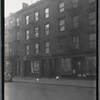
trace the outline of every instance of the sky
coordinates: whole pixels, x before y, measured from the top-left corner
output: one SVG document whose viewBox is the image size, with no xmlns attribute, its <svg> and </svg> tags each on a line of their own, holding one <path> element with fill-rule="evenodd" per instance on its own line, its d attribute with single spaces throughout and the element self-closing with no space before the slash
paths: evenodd
<svg viewBox="0 0 100 100">
<path fill-rule="evenodd" d="M 10 13 L 13 13 L 21 9 L 22 9 L 22 3 L 24 2 L 29 4 L 29 5 L 37 1 L 38 0 L 5 0 L 5 6 L 4 4 L 5 13 L 5 17 L 9 16 Z"/>
</svg>

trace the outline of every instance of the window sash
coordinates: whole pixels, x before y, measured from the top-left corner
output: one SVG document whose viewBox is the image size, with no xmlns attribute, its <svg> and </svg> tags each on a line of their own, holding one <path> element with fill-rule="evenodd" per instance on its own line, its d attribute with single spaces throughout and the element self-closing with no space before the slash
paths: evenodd
<svg viewBox="0 0 100 100">
<path fill-rule="evenodd" d="M 95 0 L 89 0 L 89 3 L 95 2 Z"/>
<path fill-rule="evenodd" d="M 93 19 L 96 18 L 96 12 L 90 12 L 89 15 L 89 19 Z"/>
<path fill-rule="evenodd" d="M 64 12 L 64 2 L 62 2 L 59 4 L 60 12 Z"/>
<path fill-rule="evenodd" d="M 64 31 L 65 29 L 65 20 L 60 20 L 60 31 Z"/>
<path fill-rule="evenodd" d="M 94 18 L 95 19 L 90 19 L 89 24 L 92 25 L 96 25 L 96 19 Z"/>
<path fill-rule="evenodd" d="M 19 40 L 19 34 L 17 32 L 17 40 Z"/>
<path fill-rule="evenodd" d="M 49 8 L 46 8 L 45 11 L 45 18 L 48 18 L 49 16 Z"/>
<path fill-rule="evenodd" d="M 49 47 L 46 48 L 46 53 L 49 53 Z"/>
<path fill-rule="evenodd" d="M 27 30 L 26 33 L 26 39 L 29 39 L 29 30 Z"/>
<path fill-rule="evenodd" d="M 35 14 L 35 21 L 38 21 L 39 13 L 37 11 Z"/>
<path fill-rule="evenodd" d="M 46 25 L 45 26 L 45 35 L 49 35 L 49 24 L 48 24 Z"/>
<path fill-rule="evenodd" d="M 35 44 L 35 54 L 38 54 L 39 52 L 39 44 Z"/>
<path fill-rule="evenodd" d="M 37 28 L 39 27 L 35 28 L 35 37 L 38 37 L 39 33 L 39 28 Z"/>
<path fill-rule="evenodd" d="M 17 26 L 19 26 L 19 18 L 17 18 L 16 21 L 17 22 Z"/>
<path fill-rule="evenodd" d="M 29 24 L 29 16 L 26 16 L 26 24 Z"/>
<path fill-rule="evenodd" d="M 27 45 L 26 48 L 26 55 L 29 55 L 29 45 Z"/>
</svg>

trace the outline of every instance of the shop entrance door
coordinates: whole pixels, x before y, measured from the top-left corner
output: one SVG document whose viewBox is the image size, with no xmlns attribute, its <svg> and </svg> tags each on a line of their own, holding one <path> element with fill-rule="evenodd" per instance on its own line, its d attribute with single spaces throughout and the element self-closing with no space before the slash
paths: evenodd
<svg viewBox="0 0 100 100">
<path fill-rule="evenodd" d="M 84 70 L 85 68 L 84 63 L 85 63 L 83 58 L 79 57 L 74 57 L 76 58 L 72 58 L 72 62 L 73 74 L 74 75 L 78 77 L 84 77 Z"/>
<path fill-rule="evenodd" d="M 29 61 L 25 61 L 24 64 L 24 75 L 26 76 L 30 76 L 31 72 L 31 62 Z"/>
<path fill-rule="evenodd" d="M 42 60 L 41 63 L 41 67 L 42 65 L 41 70 L 41 76 L 43 77 L 47 77 L 48 76 L 47 73 L 47 60 Z"/>
</svg>

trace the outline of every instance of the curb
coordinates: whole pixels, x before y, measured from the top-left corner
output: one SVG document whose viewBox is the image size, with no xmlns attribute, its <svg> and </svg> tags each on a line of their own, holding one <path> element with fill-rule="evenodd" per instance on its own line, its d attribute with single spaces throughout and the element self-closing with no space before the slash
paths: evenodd
<svg viewBox="0 0 100 100">
<path fill-rule="evenodd" d="M 96 88 L 96 86 L 91 86 L 79 85 L 75 85 L 71 84 L 73 85 L 68 84 L 58 83 L 49 83 L 43 82 L 37 81 L 39 82 L 35 81 L 31 81 L 23 80 L 25 81 L 17 80 L 13 80 L 13 82 L 17 83 L 15 82 L 20 83 L 26 83 L 35 84 L 39 84 L 50 85 L 63 86 L 68 86 L 75 87 L 79 87 L 92 88 Z"/>
</svg>

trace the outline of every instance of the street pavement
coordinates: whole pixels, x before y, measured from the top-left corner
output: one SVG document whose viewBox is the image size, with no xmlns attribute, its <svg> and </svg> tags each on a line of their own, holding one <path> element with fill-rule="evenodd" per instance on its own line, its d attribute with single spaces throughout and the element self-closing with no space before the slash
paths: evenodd
<svg viewBox="0 0 100 100">
<path fill-rule="evenodd" d="M 4 93 L 5 91 L 4 95 L 5 99 L 3 100 L 96 100 L 96 88 L 94 87 L 85 87 L 64 85 L 43 84 L 30 83 L 26 82 L 28 83 L 24 82 L 11 82 L 9 83 L 5 83 L 4 86 L 5 84 Z"/>
</svg>

